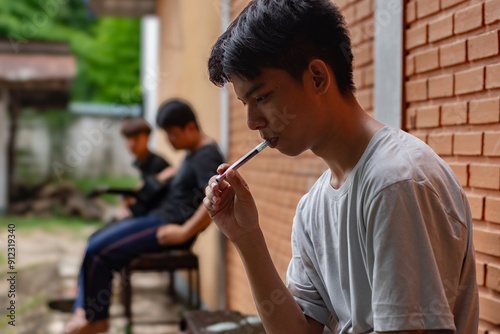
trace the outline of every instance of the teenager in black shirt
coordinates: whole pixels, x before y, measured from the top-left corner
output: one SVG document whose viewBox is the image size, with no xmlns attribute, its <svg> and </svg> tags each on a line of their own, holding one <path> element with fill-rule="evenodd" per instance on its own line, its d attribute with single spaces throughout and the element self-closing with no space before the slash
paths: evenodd
<svg viewBox="0 0 500 334">
<path fill-rule="evenodd" d="M 192 109 L 186 102 L 171 99 L 160 107 L 157 118 L 157 125 L 166 131 L 170 143 L 176 150 L 186 150 L 187 156 L 167 186 L 167 192 L 159 209 L 146 216 L 126 220 L 99 233 L 90 238 L 79 276 L 79 292 L 74 308 L 74 315 L 65 328 L 66 334 L 90 334 L 107 332 L 109 325 L 109 307 L 111 296 L 111 283 L 114 271 L 120 270 L 132 259 L 140 254 L 159 252 L 167 248 L 189 248 L 197 235 L 210 224 L 211 220 L 202 204 L 204 187 L 219 165 L 224 161 L 215 141 L 204 134 L 200 129 Z"/>
</svg>

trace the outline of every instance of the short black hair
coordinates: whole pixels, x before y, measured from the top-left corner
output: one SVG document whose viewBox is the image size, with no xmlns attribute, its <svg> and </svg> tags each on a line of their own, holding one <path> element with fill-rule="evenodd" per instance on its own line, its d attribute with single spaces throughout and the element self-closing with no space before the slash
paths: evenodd
<svg viewBox="0 0 500 334">
<path fill-rule="evenodd" d="M 143 133 L 149 135 L 151 132 L 151 128 L 145 119 L 141 117 L 136 118 L 126 118 L 122 121 L 121 130 L 121 134 L 125 137 L 129 138 L 137 135 Z"/>
<path fill-rule="evenodd" d="M 198 130 L 199 128 L 198 123 L 193 109 L 190 104 L 186 102 L 179 99 L 173 99 L 165 102 L 160 106 L 156 118 L 157 126 L 161 128 L 165 129 L 176 126 L 183 128 L 192 121 L 195 125 Z"/>
<path fill-rule="evenodd" d="M 351 92 L 355 92 L 355 86 L 353 80 L 353 56 L 351 48 L 351 42 L 344 18 L 337 6 L 333 4 L 331 0 L 252 0 L 219 38 L 215 44 L 208 62 L 210 80 L 219 87 L 230 81 L 230 76 L 234 75 L 251 80 L 260 75 L 262 68 L 275 68 L 285 70 L 295 79 L 301 82 L 303 73 L 307 68 L 310 61 L 315 58 L 321 59 L 332 68 L 339 90 L 344 96 Z"/>
</svg>

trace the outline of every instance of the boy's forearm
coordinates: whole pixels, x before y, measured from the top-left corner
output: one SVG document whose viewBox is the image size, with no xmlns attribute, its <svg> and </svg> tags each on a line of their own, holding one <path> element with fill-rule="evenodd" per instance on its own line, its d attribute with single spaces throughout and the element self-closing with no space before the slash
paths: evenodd
<svg viewBox="0 0 500 334">
<path fill-rule="evenodd" d="M 196 235 L 208 227 L 211 223 L 211 219 L 203 204 L 201 204 L 198 208 L 196 212 L 183 224 L 183 228 L 185 228 L 186 233 L 187 237 L 186 240 L 188 240 Z"/>
<path fill-rule="evenodd" d="M 310 327 L 307 319 L 291 294 L 279 276 L 272 261 L 261 230 L 256 231 L 236 241 L 235 245 L 239 253 L 245 267 L 252 290 L 256 306 L 267 333 L 305 333 L 312 334 L 316 332 Z"/>
<path fill-rule="evenodd" d="M 177 172 L 178 171 L 178 167 L 171 166 L 166 168 L 159 173 L 155 175 L 156 180 L 160 183 L 163 184 L 168 180 L 174 176 Z"/>
</svg>

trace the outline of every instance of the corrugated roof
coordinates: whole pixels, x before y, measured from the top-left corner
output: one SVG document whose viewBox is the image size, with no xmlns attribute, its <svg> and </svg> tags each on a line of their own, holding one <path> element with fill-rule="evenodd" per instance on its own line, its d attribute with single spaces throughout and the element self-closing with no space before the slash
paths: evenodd
<svg viewBox="0 0 500 334">
<path fill-rule="evenodd" d="M 0 54 L 0 81 L 7 83 L 21 83 L 37 81 L 72 81 L 76 74 L 76 61 L 74 56 L 70 55 L 47 55 L 25 54 Z"/>
</svg>

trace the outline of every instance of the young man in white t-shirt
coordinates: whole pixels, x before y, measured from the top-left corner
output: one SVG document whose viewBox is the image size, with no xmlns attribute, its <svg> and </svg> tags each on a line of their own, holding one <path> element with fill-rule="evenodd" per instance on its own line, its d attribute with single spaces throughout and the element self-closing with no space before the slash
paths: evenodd
<svg viewBox="0 0 500 334">
<path fill-rule="evenodd" d="M 225 181 L 217 183 L 213 177 L 206 191 L 205 206 L 216 223 L 237 248 L 246 269 L 257 308 L 270 300 L 275 302 L 272 314 L 259 311 L 267 333 L 322 333 L 325 325 L 337 333 L 449 333 L 476 334 L 478 321 L 478 302 L 470 210 L 464 192 L 449 167 L 425 144 L 405 132 L 387 127 L 367 115 L 354 98 L 350 41 L 343 17 L 329 0 L 257 0 L 250 3 L 215 44 L 209 62 L 210 79 L 219 86 L 232 82 L 236 94 L 246 107 L 248 127 L 270 140 L 272 147 L 289 156 L 295 156 L 307 150 L 322 158 L 329 168 L 299 203 L 293 225 L 292 242 L 293 255 L 287 274 L 287 287 L 281 280 L 271 260 L 259 223 L 258 213 L 249 189 L 239 172 L 230 171 Z M 222 165 L 217 172 L 223 173 L 229 165 Z"/>
</svg>

